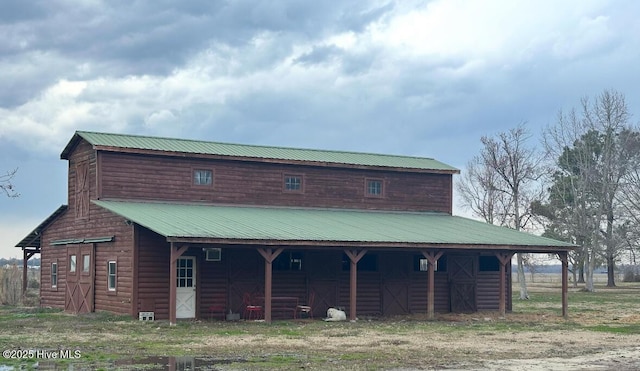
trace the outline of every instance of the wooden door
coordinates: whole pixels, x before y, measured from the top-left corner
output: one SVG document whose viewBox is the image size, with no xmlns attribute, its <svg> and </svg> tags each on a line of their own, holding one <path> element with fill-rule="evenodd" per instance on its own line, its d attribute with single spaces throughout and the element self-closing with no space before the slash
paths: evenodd
<svg viewBox="0 0 640 371">
<path fill-rule="evenodd" d="M 175 284 L 177 285 L 176 294 L 176 318 L 195 318 L 196 300 L 196 272 L 195 257 L 182 257 L 177 260 L 177 281 Z"/>
<path fill-rule="evenodd" d="M 450 306 L 451 312 L 458 313 L 464 313 L 475 312 L 477 309 L 476 288 L 477 280 L 477 256 L 451 256 L 448 260 L 448 265 L 450 292 Z"/>
<path fill-rule="evenodd" d="M 409 288 L 406 281 L 385 281 L 382 288 L 383 292 L 383 313 L 385 316 L 394 315 L 401 315 L 409 313 Z"/>
<path fill-rule="evenodd" d="M 314 291 L 314 301 L 312 307 L 312 313 L 315 318 L 320 318 L 326 315 L 327 309 L 338 306 L 338 280 L 316 280 L 309 283 L 309 294 Z"/>
<path fill-rule="evenodd" d="M 65 311 L 73 313 L 86 313 L 94 311 L 94 277 L 95 273 L 94 252 L 94 244 L 88 245 L 70 245 L 67 249 L 67 273 L 66 277 L 67 283 L 65 297 Z"/>
<path fill-rule="evenodd" d="M 380 255 L 380 269 L 382 277 L 382 283 L 381 287 L 382 295 L 382 312 L 384 316 L 395 315 L 403 315 L 409 313 L 409 273 L 411 268 L 412 256 L 407 254 L 393 252 Z"/>
</svg>

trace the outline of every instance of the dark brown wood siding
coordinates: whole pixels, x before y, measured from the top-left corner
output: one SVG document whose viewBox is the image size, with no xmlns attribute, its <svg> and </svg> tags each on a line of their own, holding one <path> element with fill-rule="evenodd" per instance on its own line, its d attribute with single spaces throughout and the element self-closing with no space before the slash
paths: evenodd
<svg viewBox="0 0 640 371">
<path fill-rule="evenodd" d="M 412 276 L 410 290 L 410 309 L 411 313 L 427 313 L 428 277 L 427 272 L 415 272 Z M 448 277 L 446 272 L 435 272 L 434 308 L 435 312 L 449 312 L 450 308 L 449 300 L 449 292 Z"/>
<path fill-rule="evenodd" d="M 138 284 L 137 301 L 137 308 L 136 312 L 145 311 L 149 311 L 154 312 L 156 319 L 169 319 L 169 301 L 170 279 L 170 246 L 165 238 L 144 228 L 138 227 L 138 243 L 137 280 Z"/>
<path fill-rule="evenodd" d="M 166 200 L 179 201 L 311 207 L 328 207 L 451 212 L 451 175 L 329 168 L 216 160 L 203 160 L 171 157 L 149 156 L 100 152 L 101 171 L 106 175 L 101 180 L 101 197 L 105 198 Z M 283 190 L 283 178 L 285 174 L 303 175 L 303 192 L 288 192 Z M 365 181 L 368 177 L 383 180 L 384 197 L 366 197 L 365 192 Z M 209 169 L 213 171 L 213 186 L 193 186 L 193 169 Z"/>
<path fill-rule="evenodd" d="M 93 249 L 93 292 L 91 296 L 94 302 L 93 309 L 125 314 L 131 312 L 131 301 L 133 289 L 132 281 L 133 275 L 132 257 L 133 247 L 133 231 L 131 226 L 127 226 L 122 218 L 94 205 L 87 201 L 96 197 L 96 168 L 95 154 L 88 144 L 81 142 L 69 158 L 69 176 L 68 209 L 48 226 L 43 232 L 41 250 L 42 267 L 41 274 L 41 306 L 64 309 L 67 284 L 68 262 L 68 245 L 53 245 L 52 242 L 68 239 L 80 239 L 102 237 L 115 237 L 113 242 L 96 243 L 94 247 L 89 244 L 77 244 L 78 250 L 88 245 Z M 87 195 L 82 195 L 84 206 L 78 208 L 76 187 L 78 163 L 87 164 L 86 179 Z M 112 292 L 107 289 L 107 264 L 109 260 L 117 261 L 117 290 Z M 51 288 L 51 262 L 58 262 L 58 288 Z"/>
<path fill-rule="evenodd" d="M 224 251 L 222 257 L 221 261 L 206 261 L 204 254 L 198 251 L 199 263 L 198 269 L 199 275 L 197 284 L 198 286 L 200 318 L 208 318 L 210 315 L 210 306 L 221 306 L 226 313 L 235 305 L 229 301 L 227 259 L 228 261 L 228 251 Z M 214 312 L 213 314 L 217 316 L 220 314 Z M 238 313 L 238 305 L 235 312 Z"/>
</svg>

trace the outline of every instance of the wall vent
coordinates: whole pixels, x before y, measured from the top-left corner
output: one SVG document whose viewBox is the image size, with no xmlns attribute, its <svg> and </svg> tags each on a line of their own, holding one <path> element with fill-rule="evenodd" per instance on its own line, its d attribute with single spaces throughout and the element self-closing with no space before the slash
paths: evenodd
<svg viewBox="0 0 640 371">
<path fill-rule="evenodd" d="M 221 261 L 221 248 L 205 248 L 205 257 L 206 261 Z"/>
<path fill-rule="evenodd" d="M 148 311 L 144 312 L 139 312 L 139 320 L 142 321 L 154 321 L 155 316 L 154 312 L 151 312 Z"/>
</svg>

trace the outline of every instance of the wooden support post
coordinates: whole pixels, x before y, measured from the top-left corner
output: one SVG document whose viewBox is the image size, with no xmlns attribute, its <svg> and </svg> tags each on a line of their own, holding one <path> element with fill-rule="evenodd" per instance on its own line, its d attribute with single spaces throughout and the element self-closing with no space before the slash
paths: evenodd
<svg viewBox="0 0 640 371">
<path fill-rule="evenodd" d="M 22 284 L 22 293 L 23 297 L 26 294 L 28 277 L 27 272 L 28 265 L 27 263 L 28 259 L 28 255 L 27 250 L 23 248 L 23 272 L 22 277 L 23 275 Z"/>
<path fill-rule="evenodd" d="M 264 305 L 264 310 L 265 322 L 270 323 L 272 322 L 272 264 L 275 259 L 281 254 L 284 248 L 278 248 L 274 250 L 273 248 L 257 248 L 258 252 L 262 255 L 265 260 L 265 272 Z"/>
<path fill-rule="evenodd" d="M 22 295 L 24 296 L 26 293 L 28 285 L 28 260 L 37 252 L 35 251 L 27 251 L 24 247 L 23 249 L 23 261 L 22 282 Z"/>
<path fill-rule="evenodd" d="M 506 253 L 502 252 L 496 252 L 495 254 L 498 259 L 500 263 L 500 268 L 499 272 L 500 276 L 499 281 L 499 311 L 501 316 L 505 316 L 506 314 L 506 267 L 511 260 L 514 254 L 510 252 Z"/>
<path fill-rule="evenodd" d="M 435 319 L 435 271 L 437 264 L 438 259 L 443 255 L 443 251 L 434 252 L 426 250 L 421 250 L 422 254 L 428 261 L 428 280 L 427 303 L 427 312 L 429 321 Z"/>
<path fill-rule="evenodd" d="M 568 254 L 565 250 L 565 252 L 558 252 L 558 256 L 562 263 L 562 314 L 565 319 L 568 319 Z"/>
<path fill-rule="evenodd" d="M 173 242 L 171 242 L 170 247 L 170 278 L 169 287 L 170 291 L 169 300 L 169 318 L 170 326 L 175 326 L 177 322 L 176 314 L 177 284 L 177 261 L 180 256 L 190 247 L 186 245 L 179 247 Z"/>
<path fill-rule="evenodd" d="M 367 250 L 355 250 L 345 250 L 346 255 L 349 257 L 351 263 L 350 266 L 350 311 L 349 318 L 351 321 L 355 321 L 357 317 L 356 313 L 357 293 L 357 264 L 362 257 L 366 254 Z"/>
</svg>

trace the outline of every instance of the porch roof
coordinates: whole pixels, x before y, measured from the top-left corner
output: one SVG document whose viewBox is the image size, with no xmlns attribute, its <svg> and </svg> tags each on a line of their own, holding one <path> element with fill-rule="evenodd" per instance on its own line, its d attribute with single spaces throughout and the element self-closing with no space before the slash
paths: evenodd
<svg viewBox="0 0 640 371">
<path fill-rule="evenodd" d="M 366 210 L 267 207 L 119 201 L 97 200 L 95 204 L 159 234 L 174 242 L 250 244 L 312 246 L 332 246 L 441 248 L 494 249 L 536 252 L 552 252 L 573 250 L 575 245 L 444 213 L 376 211 Z"/>
</svg>

